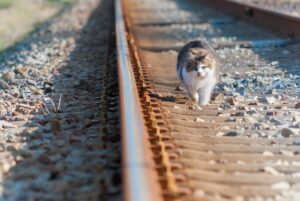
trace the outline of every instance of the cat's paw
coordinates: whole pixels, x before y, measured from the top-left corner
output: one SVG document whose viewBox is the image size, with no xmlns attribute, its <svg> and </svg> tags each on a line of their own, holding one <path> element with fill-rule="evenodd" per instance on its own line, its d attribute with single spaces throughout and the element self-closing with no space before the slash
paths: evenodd
<svg viewBox="0 0 300 201">
<path fill-rule="evenodd" d="M 176 85 L 175 91 L 184 91 L 184 90 L 179 84 L 177 87 Z"/>
<path fill-rule="evenodd" d="M 199 102 L 199 94 L 197 93 L 193 93 L 195 94 L 191 95 L 192 100 L 197 103 Z"/>
<path fill-rule="evenodd" d="M 204 106 L 202 105 L 208 105 L 210 100 L 210 92 L 206 91 L 201 92 L 203 93 L 199 93 L 198 105 Z"/>
<path fill-rule="evenodd" d="M 210 104 L 209 103 L 209 98 L 208 100 L 206 99 L 199 99 L 198 104 L 198 105 L 202 106 Z"/>
<path fill-rule="evenodd" d="M 189 109 L 194 110 L 202 110 L 202 109 L 199 105 L 195 104 L 192 105 L 191 106 L 190 104 Z"/>
</svg>

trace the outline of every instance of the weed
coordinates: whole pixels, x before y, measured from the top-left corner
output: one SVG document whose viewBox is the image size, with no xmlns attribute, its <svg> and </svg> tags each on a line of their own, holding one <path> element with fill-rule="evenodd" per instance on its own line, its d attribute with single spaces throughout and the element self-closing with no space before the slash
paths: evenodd
<svg viewBox="0 0 300 201">
<path fill-rule="evenodd" d="M 48 2 L 54 3 L 58 3 L 67 5 L 72 3 L 73 2 L 75 1 L 73 0 L 48 0 Z"/>
<path fill-rule="evenodd" d="M 13 0 L 0 0 L 0 9 L 4 9 L 9 8 L 12 6 L 13 2 Z"/>
</svg>

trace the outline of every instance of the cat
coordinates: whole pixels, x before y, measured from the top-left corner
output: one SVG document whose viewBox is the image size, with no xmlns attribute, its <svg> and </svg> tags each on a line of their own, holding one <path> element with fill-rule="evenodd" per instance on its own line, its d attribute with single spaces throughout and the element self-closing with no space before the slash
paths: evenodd
<svg viewBox="0 0 300 201">
<path fill-rule="evenodd" d="M 199 105 L 206 105 L 209 103 L 212 92 L 215 85 L 217 83 L 220 72 L 218 58 L 213 49 L 204 41 L 196 40 L 188 43 L 181 49 L 178 55 L 177 62 L 177 74 L 179 78 L 184 85 L 187 91 L 189 96 Z"/>
</svg>

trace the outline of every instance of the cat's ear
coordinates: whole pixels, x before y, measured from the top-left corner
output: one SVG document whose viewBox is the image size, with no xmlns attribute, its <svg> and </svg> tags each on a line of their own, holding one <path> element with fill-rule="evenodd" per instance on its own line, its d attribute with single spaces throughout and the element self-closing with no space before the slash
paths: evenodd
<svg viewBox="0 0 300 201">
<path fill-rule="evenodd" d="M 205 50 L 204 50 L 200 52 L 199 51 L 199 56 L 203 58 L 204 60 L 204 58 L 208 58 L 210 55 L 208 54 L 210 53 Z"/>
<path fill-rule="evenodd" d="M 187 54 L 187 58 L 190 59 L 194 59 L 195 57 L 196 56 L 192 53 L 194 52 L 188 51 Z"/>
<path fill-rule="evenodd" d="M 215 64 L 215 60 L 214 56 L 210 55 L 212 54 L 207 54 L 205 57 L 206 64 L 207 63 L 211 65 L 214 65 Z"/>
<path fill-rule="evenodd" d="M 208 54 L 204 57 L 209 61 L 213 61 L 214 59 L 214 57 L 210 54 Z"/>
</svg>

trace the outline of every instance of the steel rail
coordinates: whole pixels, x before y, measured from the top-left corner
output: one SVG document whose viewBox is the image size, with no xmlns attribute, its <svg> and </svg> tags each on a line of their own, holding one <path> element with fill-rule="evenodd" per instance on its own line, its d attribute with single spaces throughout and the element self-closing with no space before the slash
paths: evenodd
<svg viewBox="0 0 300 201">
<path fill-rule="evenodd" d="M 121 0 L 115 0 L 115 18 L 116 42 L 118 66 L 118 73 L 120 97 L 121 126 L 122 140 L 122 154 L 124 198 L 128 201 L 157 201 L 161 200 L 161 194 L 156 184 L 156 174 L 153 161 L 151 159 L 150 146 L 146 141 L 147 132 L 139 98 L 133 70 L 130 58 L 129 46 L 127 40 L 125 23 Z"/>
<path fill-rule="evenodd" d="M 298 17 L 287 14 L 273 10 L 256 6 L 252 4 L 246 3 L 237 2 L 232 0 L 200 0 L 204 3 L 217 9 L 227 13 L 235 17 L 241 18 L 246 21 L 253 22 L 257 25 L 257 24 L 264 28 L 266 28 L 280 34 L 291 37 L 295 37 L 300 36 L 300 17 Z"/>
</svg>

